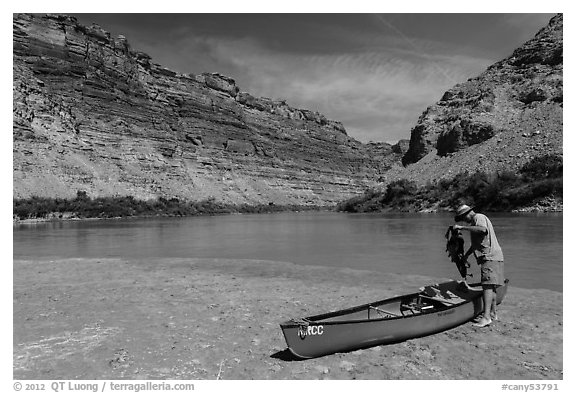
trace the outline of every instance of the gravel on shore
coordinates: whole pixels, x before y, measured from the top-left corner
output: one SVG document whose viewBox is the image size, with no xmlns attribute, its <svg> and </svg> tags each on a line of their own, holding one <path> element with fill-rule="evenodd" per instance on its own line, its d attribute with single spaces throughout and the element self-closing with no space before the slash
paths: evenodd
<svg viewBox="0 0 576 393">
<path fill-rule="evenodd" d="M 400 343 L 302 361 L 288 361 L 284 355 L 286 347 L 279 324 L 289 318 L 307 316 L 412 292 L 421 286 L 450 278 L 415 276 L 323 267 L 301 266 L 285 262 L 192 258 L 135 260 L 119 259 L 14 260 L 13 265 L 13 379 L 129 379 L 205 380 L 216 379 L 241 380 L 334 379 L 410 380 L 414 379 L 563 380 L 563 293 L 546 290 L 528 290 L 511 286 L 499 310 L 499 320 L 490 327 L 479 329 L 468 323 L 445 332 Z"/>
</svg>

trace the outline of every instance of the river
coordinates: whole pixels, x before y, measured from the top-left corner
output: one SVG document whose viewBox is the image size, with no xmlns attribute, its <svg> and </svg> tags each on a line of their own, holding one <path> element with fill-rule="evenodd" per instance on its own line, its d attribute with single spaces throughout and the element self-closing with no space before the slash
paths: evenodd
<svg viewBox="0 0 576 393">
<path fill-rule="evenodd" d="M 97 257 L 168 258 L 172 257 L 250 259 L 282 261 L 305 265 L 317 265 L 430 276 L 459 278 L 455 265 L 449 262 L 445 249 L 445 233 L 447 226 L 454 223 L 450 214 L 348 214 L 325 212 L 307 212 L 252 215 L 234 215 L 170 218 L 70 221 L 15 225 L 13 229 L 13 259 L 93 258 Z M 528 288 L 542 288 L 562 292 L 563 260 L 563 236 L 562 213 L 534 214 L 530 213 L 498 214 L 489 214 L 505 256 L 505 271 L 513 286 Z M 471 256 L 473 279 L 479 279 L 478 267 Z M 466 246 L 470 238 L 465 233 Z"/>
</svg>

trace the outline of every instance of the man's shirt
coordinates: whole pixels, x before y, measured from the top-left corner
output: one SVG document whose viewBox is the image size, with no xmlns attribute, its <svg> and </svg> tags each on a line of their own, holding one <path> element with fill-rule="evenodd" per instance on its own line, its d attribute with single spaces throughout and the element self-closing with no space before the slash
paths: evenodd
<svg viewBox="0 0 576 393">
<path fill-rule="evenodd" d="M 487 233 L 483 234 L 471 232 L 471 241 L 475 251 L 476 258 L 495 261 L 504 261 L 503 253 L 495 234 L 491 221 L 483 214 L 476 213 L 472 220 L 472 226 L 480 226 L 486 228 Z"/>
</svg>

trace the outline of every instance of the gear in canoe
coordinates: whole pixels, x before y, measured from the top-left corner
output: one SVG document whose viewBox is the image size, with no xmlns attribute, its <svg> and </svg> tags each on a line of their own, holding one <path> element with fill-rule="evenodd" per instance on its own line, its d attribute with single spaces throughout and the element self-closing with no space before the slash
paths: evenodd
<svg viewBox="0 0 576 393">
<path fill-rule="evenodd" d="M 464 260 L 464 255 L 465 251 L 464 246 L 464 237 L 459 229 L 454 229 L 454 226 L 449 226 L 445 236 L 447 240 L 446 250 L 452 262 L 455 263 L 460 273 L 461 276 L 465 281 L 468 276 L 472 277 L 472 274 L 468 274 L 468 268 L 470 268 L 470 264 Z"/>
</svg>

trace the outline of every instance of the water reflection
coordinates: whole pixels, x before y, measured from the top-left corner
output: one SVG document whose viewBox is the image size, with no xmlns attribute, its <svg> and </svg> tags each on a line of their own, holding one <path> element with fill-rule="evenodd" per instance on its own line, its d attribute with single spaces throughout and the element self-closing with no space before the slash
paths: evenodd
<svg viewBox="0 0 576 393">
<path fill-rule="evenodd" d="M 206 217 L 61 222 L 18 226 L 13 230 L 14 258 L 125 257 L 140 258 L 177 257 L 253 259 L 287 261 L 299 264 L 318 265 L 384 271 L 405 274 L 418 274 L 439 277 L 458 277 L 455 266 L 450 263 L 445 252 L 445 233 L 447 226 L 453 224 L 453 216 L 446 214 L 364 214 L 355 215 L 332 213 L 289 213 L 265 215 L 237 215 Z M 490 216 L 505 254 L 507 275 L 516 286 L 562 290 L 562 214 L 491 214 Z"/>
</svg>

